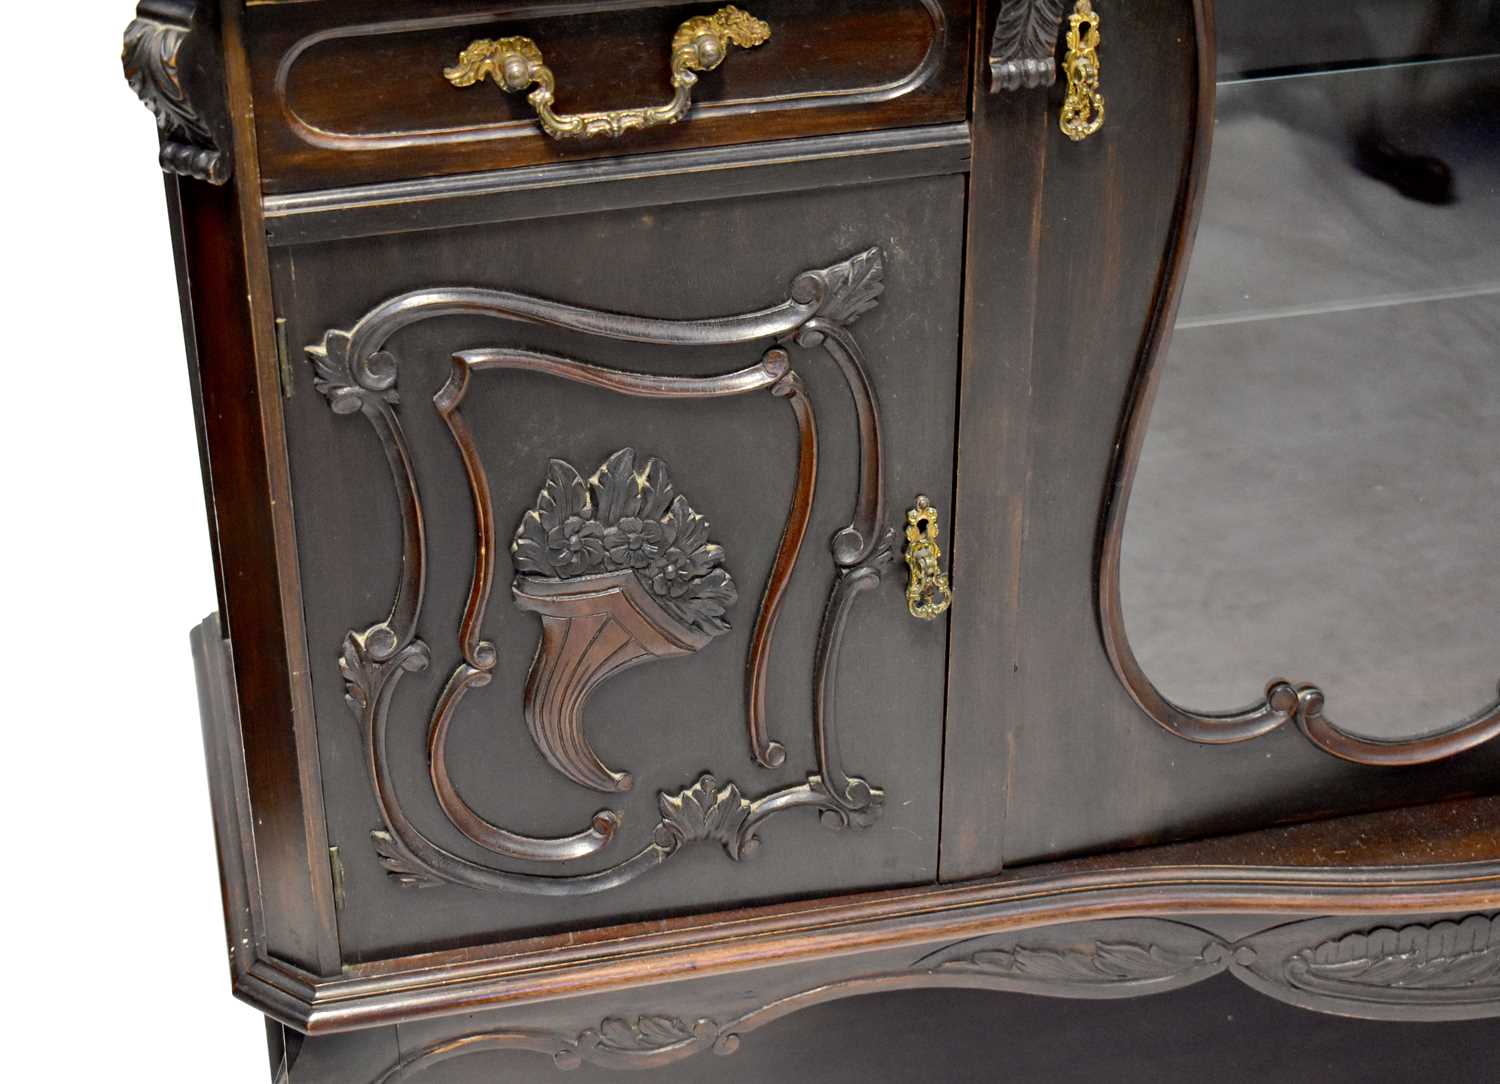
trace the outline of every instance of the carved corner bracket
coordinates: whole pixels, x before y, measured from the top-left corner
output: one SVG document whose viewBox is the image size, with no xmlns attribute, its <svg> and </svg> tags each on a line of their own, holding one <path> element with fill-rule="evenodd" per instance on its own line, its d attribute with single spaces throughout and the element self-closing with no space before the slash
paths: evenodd
<svg viewBox="0 0 1500 1084">
<path fill-rule="evenodd" d="M 1001 0 L 989 57 L 992 93 L 1053 85 L 1057 75 L 1056 56 L 1061 23 L 1068 0 Z"/>
<path fill-rule="evenodd" d="M 1186 987 L 1226 972 L 1265 995 L 1311 1010 L 1372 1019 L 1460 1020 L 1500 1015 L 1500 917 L 1476 914 L 1446 920 L 1328 935 L 1327 919 L 1303 920 L 1231 941 L 1185 922 L 1151 918 L 1111 920 L 992 935 L 949 944 L 914 960 L 908 968 L 848 978 L 782 996 L 749 1011 L 712 1012 L 691 1021 L 665 1014 L 614 1016 L 577 1034 L 526 1029 L 480 1032 L 444 1041 L 413 1053 L 381 1076 L 377 1084 L 406 1084 L 442 1061 L 475 1053 L 526 1050 L 550 1055 L 557 1068 L 574 1069 L 586 1062 L 613 1069 L 650 1070 L 709 1051 L 728 1056 L 739 1049 L 744 1035 L 806 1008 L 862 994 L 901 989 L 972 989 L 1063 998 L 1114 999 L 1152 995 Z"/>
<path fill-rule="evenodd" d="M 894 530 L 885 524 L 879 413 L 861 350 L 849 327 L 876 305 L 883 288 L 882 254 L 872 249 L 795 279 L 788 300 L 769 308 L 710 320 L 667 320 L 602 312 L 506 291 L 464 288 L 416 291 L 379 305 L 349 330 L 331 330 L 307 352 L 316 370 L 315 385 L 336 414 L 362 414 L 379 438 L 401 508 L 402 564 L 397 591 L 386 619 L 345 638 L 340 663 L 348 707 L 360 724 L 370 778 L 384 824 L 371 838 L 386 872 L 406 888 L 451 883 L 482 890 L 568 896 L 603 891 L 633 879 L 691 843 L 715 841 L 737 862 L 756 851 L 758 824 L 783 810 L 813 809 L 828 828 L 866 828 L 881 814 L 885 793 L 842 768 L 834 706 L 838 653 L 854 599 L 877 584 L 894 551 Z M 409 819 L 393 786 L 386 750 L 391 704 L 402 676 L 427 669 L 432 653 L 416 635 L 425 590 L 426 533 L 412 456 L 398 413 L 397 360 L 386 344 L 399 329 L 430 318 L 457 313 L 544 324 L 602 337 L 680 346 L 773 342 L 753 367 L 706 377 L 677 377 L 615 370 L 571 359 L 514 348 L 468 350 L 454 355 L 449 380 L 432 398 L 466 469 L 476 528 L 475 560 L 469 596 L 456 636 L 463 656 L 439 696 L 428 725 L 429 770 L 439 805 L 464 836 L 500 857 L 561 863 L 595 853 L 610 844 L 622 821 L 617 811 L 601 810 L 587 829 L 559 838 L 528 837 L 488 822 L 464 801 L 446 772 L 446 740 L 455 710 L 468 690 L 488 684 L 498 659 L 481 631 L 495 576 L 495 519 L 488 476 L 461 408 L 476 373 L 525 370 L 630 396 L 674 400 L 722 398 L 766 391 L 790 404 L 798 436 L 797 478 L 787 519 L 758 612 L 746 665 L 747 722 L 753 760 L 771 768 L 784 762 L 784 748 L 766 734 L 765 695 L 771 635 L 807 529 L 816 486 L 817 430 L 811 401 L 782 343 L 822 348 L 847 380 L 858 419 L 860 469 L 851 521 L 831 542 L 836 575 L 817 640 L 812 718 L 817 765 L 804 782 L 752 799 L 708 774 L 680 792 L 659 794 L 660 819 L 643 848 L 598 872 L 555 876 L 519 873 L 457 855 L 434 842 Z M 674 489 L 664 465 L 629 448 L 616 452 L 587 480 L 563 460 L 553 460 L 535 508 L 522 517 L 513 548 L 515 604 L 542 617 L 543 632 L 524 702 L 533 739 L 552 765 L 574 782 L 610 793 L 629 788 L 632 777 L 605 767 L 592 752 L 582 731 L 581 710 L 590 688 L 627 665 L 699 650 L 729 628 L 723 616 L 738 594 L 703 520 Z M 592 650 L 607 629 L 618 633 L 600 654 Z M 568 646 L 577 619 L 589 626 Z"/>
<path fill-rule="evenodd" d="M 162 170 L 222 186 L 232 175 L 232 155 L 222 67 L 213 12 L 215 6 L 188 0 L 142 0 L 124 35 L 122 60 L 127 83 L 156 118 L 161 145 L 159 159 Z"/>
</svg>

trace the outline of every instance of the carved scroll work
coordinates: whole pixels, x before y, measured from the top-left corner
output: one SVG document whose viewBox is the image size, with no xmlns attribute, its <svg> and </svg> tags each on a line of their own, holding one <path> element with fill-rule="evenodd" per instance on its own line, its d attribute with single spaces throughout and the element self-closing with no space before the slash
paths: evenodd
<svg viewBox="0 0 1500 1084">
<path fill-rule="evenodd" d="M 1068 0 L 1001 0 L 989 58 L 992 93 L 1053 85 L 1056 78 L 1056 53 L 1061 22 Z"/>
<path fill-rule="evenodd" d="M 361 724 L 371 781 L 385 826 L 373 838 L 389 874 L 408 887 L 452 883 L 483 890 L 572 896 L 623 884 L 672 856 L 684 843 L 714 840 L 736 861 L 754 852 L 758 823 L 785 809 L 814 808 L 830 828 L 865 827 L 880 814 L 883 792 L 844 770 L 839 758 L 834 705 L 838 646 L 855 597 L 876 584 L 891 558 L 894 533 L 885 523 L 880 427 L 872 387 L 851 324 L 876 305 L 882 286 L 882 254 L 872 248 L 834 266 L 804 273 L 793 282 L 788 299 L 767 309 L 709 320 L 677 321 L 605 313 L 506 291 L 460 288 L 417 291 L 379 305 L 348 331 L 332 330 L 308 353 L 317 370 L 316 385 L 336 414 L 362 414 L 380 439 L 399 501 L 403 536 L 401 578 L 387 618 L 345 638 L 340 664 L 350 709 Z M 427 561 L 422 503 L 398 412 L 397 361 L 387 344 L 399 330 L 424 320 L 459 314 L 549 325 L 606 338 L 680 347 L 771 342 L 756 365 L 711 377 L 676 377 L 622 371 L 518 348 L 473 350 L 453 355 L 451 377 L 433 398 L 466 467 L 476 526 L 476 555 L 471 588 L 457 635 L 463 657 L 438 698 L 428 729 L 429 772 L 440 804 L 457 829 L 492 853 L 508 858 L 565 862 L 601 851 L 618 834 L 620 816 L 605 809 L 583 831 L 561 838 L 530 838 L 489 822 L 466 803 L 448 776 L 445 753 L 449 725 L 465 693 L 492 680 L 497 650 L 481 631 L 495 575 L 496 529 L 488 478 L 461 407 L 477 374 L 528 371 L 633 397 L 688 401 L 768 392 L 789 402 L 799 440 L 794 496 L 752 631 L 746 666 L 746 714 L 752 757 L 766 768 L 784 763 L 785 749 L 768 736 L 765 696 L 772 635 L 811 514 L 816 478 L 817 430 L 811 401 L 782 344 L 823 349 L 848 382 L 858 416 L 860 469 L 851 521 L 831 541 L 836 575 L 818 640 L 812 723 L 819 764 L 805 782 L 751 800 L 707 774 L 681 792 L 660 794 L 661 817 L 649 844 L 603 871 L 558 876 L 521 873 L 464 858 L 436 844 L 409 819 L 393 786 L 386 748 L 392 698 L 402 675 L 428 668 L 431 651 L 417 636 Z M 513 588 L 519 606 L 539 613 L 605 615 L 653 642 L 643 650 L 658 657 L 701 649 L 735 595 L 716 580 L 709 608 L 637 622 L 655 603 L 630 569 L 603 572 L 590 604 L 567 608 L 563 596 L 580 599 L 577 583 L 523 573 Z M 592 684 L 582 680 L 563 701 L 546 704 L 537 669 L 547 653 L 545 624 L 542 650 L 528 686 L 527 715 L 534 739 L 554 766 L 576 782 L 608 793 L 628 788 L 632 778 L 603 766 L 584 738 L 581 703 Z M 591 479 L 603 488 L 600 471 L 657 469 L 632 449 L 621 449 Z M 568 465 L 555 461 L 559 485 L 572 485 Z"/>
<path fill-rule="evenodd" d="M 1307 1009 L 1373 1019 L 1460 1020 L 1500 1015 L 1500 919 L 1482 914 L 1454 920 L 1372 929 L 1330 937 L 1321 932 L 1326 920 L 1299 921 L 1232 942 L 1190 924 L 1158 919 L 1124 919 L 989 936 L 951 944 L 917 959 L 906 969 L 854 977 L 783 996 L 755 1009 L 714 1013 L 713 1005 L 701 1005 L 694 1020 L 661 1013 L 611 1017 L 580 1033 L 519 1029 L 475 1033 L 441 1042 L 412 1054 L 381 1077 L 378 1084 L 417 1082 L 436 1064 L 475 1054 L 522 1050 L 549 1055 L 559 1069 L 574 1069 L 586 1062 L 612 1069 L 652 1070 L 711 1050 L 725 1056 L 739 1049 L 743 1035 L 806 1008 L 845 998 L 889 990 L 934 988 L 1002 991 L 1063 998 L 1108 999 L 1138 997 L 1180 989 L 1226 972 L 1266 995 Z"/>
<path fill-rule="evenodd" d="M 1156 312 L 1143 341 L 1134 377 L 1125 404 L 1122 438 L 1118 441 L 1102 514 L 1096 581 L 1096 609 L 1103 643 L 1114 672 L 1132 699 L 1152 720 L 1176 736 L 1202 744 L 1232 744 L 1252 740 L 1293 723 L 1316 748 L 1354 764 L 1389 767 L 1420 765 L 1454 757 L 1500 737 L 1500 696 L 1461 721 L 1412 739 L 1376 739 L 1363 737 L 1337 725 L 1324 714 L 1325 694 L 1318 686 L 1273 678 L 1260 701 L 1238 710 L 1201 711 L 1184 708 L 1165 697 L 1148 678 L 1129 641 L 1121 601 L 1121 564 L 1123 537 L 1130 498 L 1165 360 L 1204 196 L 1215 113 L 1214 50 L 1205 18 L 1197 18 L 1198 93 L 1195 137 L 1182 184 L 1181 217 L 1167 261 Z"/>
<path fill-rule="evenodd" d="M 122 61 L 129 86 L 156 117 L 161 146 L 159 160 L 163 170 L 220 185 L 228 182 L 232 168 L 222 69 L 216 49 L 217 35 L 211 21 L 214 5 L 194 3 L 190 0 L 143 0 L 125 33 Z"/>
</svg>

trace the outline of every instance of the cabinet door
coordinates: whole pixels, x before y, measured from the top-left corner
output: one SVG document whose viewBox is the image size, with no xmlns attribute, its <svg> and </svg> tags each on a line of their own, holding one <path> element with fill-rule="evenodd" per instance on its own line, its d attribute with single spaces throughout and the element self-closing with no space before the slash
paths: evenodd
<svg viewBox="0 0 1500 1084">
<path fill-rule="evenodd" d="M 969 589 L 954 621 L 945 788 L 943 877 L 977 877 L 1014 865 L 1493 791 L 1500 776 L 1500 701 L 1496 701 L 1496 417 L 1497 127 L 1479 119 L 1475 96 L 1497 84 L 1492 20 L 1466 4 L 1300 4 L 1234 0 L 1198 0 L 1143 0 L 1098 11 L 1107 121 L 1076 144 L 1057 129 L 1065 79 L 1046 93 L 1001 90 L 976 103 L 970 249 L 1011 253 L 974 268 L 967 291 L 956 572 Z M 967 570 L 981 560 L 997 573 L 981 580 Z M 985 515 L 1003 498 L 1008 516 Z"/>
<path fill-rule="evenodd" d="M 926 495 L 934 528 L 950 509 L 964 178 L 939 175 L 810 191 L 631 207 L 549 218 L 505 215 L 463 228 L 427 228 L 442 212 L 416 209 L 403 232 L 337 237 L 273 248 L 276 297 L 293 366 L 287 433 L 329 836 L 342 877 L 341 939 L 346 960 L 728 905 L 936 878 L 946 624 L 910 616 L 902 555 L 907 508 Z"/>
</svg>

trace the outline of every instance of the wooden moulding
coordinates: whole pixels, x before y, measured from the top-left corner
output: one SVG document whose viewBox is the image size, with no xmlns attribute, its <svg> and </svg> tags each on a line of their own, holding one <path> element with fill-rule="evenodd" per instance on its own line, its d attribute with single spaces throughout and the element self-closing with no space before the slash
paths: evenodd
<svg viewBox="0 0 1500 1084">
<path fill-rule="evenodd" d="M 521 1004 L 789 965 L 1108 919 L 1184 915 L 1377 916 L 1384 927 L 1401 916 L 1470 915 L 1500 909 L 1500 797 L 1479 798 L 1037 867 L 965 884 L 869 893 L 590 930 L 347 966 L 338 977 L 320 977 L 267 956 L 257 936 L 260 892 L 246 831 L 245 804 L 236 771 L 239 731 L 227 662 L 228 648 L 212 618 L 195 634 L 215 820 L 227 901 L 235 994 L 268 1015 L 307 1034 L 331 1033 Z M 903 985 L 892 977 L 881 988 Z"/>
</svg>

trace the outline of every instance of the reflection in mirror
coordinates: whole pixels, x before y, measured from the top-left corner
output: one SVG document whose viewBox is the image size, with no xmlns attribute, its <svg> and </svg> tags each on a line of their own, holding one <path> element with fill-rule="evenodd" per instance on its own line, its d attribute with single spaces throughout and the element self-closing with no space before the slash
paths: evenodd
<svg viewBox="0 0 1500 1084">
<path fill-rule="evenodd" d="M 1120 558 L 1119 601 L 1129 648 L 1151 685 L 1175 705 L 1217 711 L 1256 700 L 1274 676 L 1316 685 L 1341 730 L 1386 743 L 1466 726 L 1471 742 L 1500 735 L 1495 685 L 1500 677 L 1500 3 L 1451 0 L 1361 0 L 1340 4 L 1218 0 L 1220 75 L 1212 158 L 1201 224 L 1128 506 Z M 1319 744 L 1351 759 L 1381 762 L 1381 742 L 1349 741 L 1330 729 Z M 1297 698 L 1285 689 L 1261 707 L 1261 731 L 1288 720 Z M 1326 722 L 1305 695 L 1298 723 L 1315 732 Z M 1434 740 L 1424 760 L 1459 749 Z"/>
</svg>

